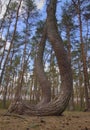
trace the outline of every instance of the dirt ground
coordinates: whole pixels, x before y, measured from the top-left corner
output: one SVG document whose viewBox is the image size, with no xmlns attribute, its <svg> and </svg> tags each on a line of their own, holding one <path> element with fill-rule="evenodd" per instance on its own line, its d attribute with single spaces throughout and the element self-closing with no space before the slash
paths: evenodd
<svg viewBox="0 0 90 130">
<path fill-rule="evenodd" d="M 2 115 L 7 111 L 3 110 L 0 110 L 0 130 L 90 130 L 90 112 L 64 112 L 62 116 L 51 116 L 53 117 L 49 116 L 48 118 L 48 116 L 44 117 L 36 117 L 38 116 L 33 117 L 18 115 L 15 114 L 6 116 Z"/>
</svg>

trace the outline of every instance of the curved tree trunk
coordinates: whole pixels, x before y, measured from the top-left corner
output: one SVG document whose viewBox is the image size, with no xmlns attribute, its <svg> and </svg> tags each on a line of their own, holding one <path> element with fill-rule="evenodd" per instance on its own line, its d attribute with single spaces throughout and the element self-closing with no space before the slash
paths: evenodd
<svg viewBox="0 0 90 130">
<path fill-rule="evenodd" d="M 46 24 L 45 24 L 42 36 L 41 42 L 40 42 L 38 47 L 38 51 L 35 64 L 36 71 L 36 75 L 40 85 L 42 92 L 42 99 L 40 103 L 36 105 L 39 107 L 46 104 L 46 103 L 50 102 L 51 98 L 51 86 L 50 82 L 47 77 L 44 71 L 43 60 L 43 53 L 45 48 L 45 44 L 47 36 L 47 31 Z"/>
<path fill-rule="evenodd" d="M 56 6 L 57 0 L 51 0 L 48 6 L 47 11 L 47 24 L 46 22 L 47 28 L 47 35 L 50 42 L 53 48 L 54 49 L 58 64 L 60 71 L 62 85 L 60 93 L 57 99 L 55 101 L 55 99 L 48 103 L 44 105 L 40 105 L 40 107 L 35 106 L 31 106 L 23 103 L 22 101 L 10 105 L 9 112 L 15 112 L 19 114 L 37 115 L 41 116 L 46 115 L 44 116 L 53 115 L 59 115 L 64 111 L 68 104 L 72 91 L 72 75 L 71 68 L 70 64 L 68 60 L 67 54 L 64 48 L 62 39 L 61 38 L 59 35 L 57 26 L 55 14 L 56 10 Z M 43 61 L 38 61 L 41 62 L 40 67 Z M 37 78 L 41 78 L 41 75 L 40 77 Z M 45 83 L 44 81 L 43 83 Z"/>
</svg>

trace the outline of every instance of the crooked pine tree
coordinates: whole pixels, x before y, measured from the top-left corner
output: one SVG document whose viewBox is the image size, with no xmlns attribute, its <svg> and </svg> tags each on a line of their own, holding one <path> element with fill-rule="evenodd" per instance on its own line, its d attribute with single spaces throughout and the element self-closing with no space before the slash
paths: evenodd
<svg viewBox="0 0 90 130">
<path fill-rule="evenodd" d="M 66 51 L 65 51 L 62 39 L 58 32 L 57 24 L 56 19 L 55 12 L 56 14 L 56 8 L 57 0 L 50 0 L 50 2 L 47 7 L 47 19 L 43 30 L 43 34 L 42 36 L 40 45 L 38 49 L 39 49 L 39 53 L 36 55 L 42 54 L 41 58 L 40 56 L 37 56 L 38 60 L 38 63 L 36 59 L 36 68 L 38 80 L 39 80 L 43 95 L 42 102 L 36 105 L 29 105 L 25 103 L 20 99 L 13 101 L 10 106 L 8 110 L 8 112 L 12 113 L 12 112 L 20 114 L 36 115 L 39 116 L 57 115 L 59 115 L 64 111 L 67 106 L 71 96 L 72 92 L 72 88 L 73 84 L 71 66 L 69 60 L 68 62 L 68 57 Z M 40 61 L 44 59 L 42 58 L 44 50 L 43 47 L 45 44 L 46 39 L 47 37 L 50 42 L 50 43 L 52 46 L 55 53 L 58 65 L 60 71 L 61 81 L 61 90 L 59 96 L 51 101 L 50 100 L 50 86 L 51 86 L 49 81 L 47 81 L 47 85 L 46 82 L 47 79 L 46 76 L 44 73 L 43 63 L 44 62 Z M 45 87 L 43 84 L 46 84 L 46 90 Z M 41 65 L 41 70 L 37 67 L 40 67 Z M 44 89 L 45 90 L 45 94 L 44 91 Z M 40 58 L 42 59 L 39 59 Z"/>
</svg>

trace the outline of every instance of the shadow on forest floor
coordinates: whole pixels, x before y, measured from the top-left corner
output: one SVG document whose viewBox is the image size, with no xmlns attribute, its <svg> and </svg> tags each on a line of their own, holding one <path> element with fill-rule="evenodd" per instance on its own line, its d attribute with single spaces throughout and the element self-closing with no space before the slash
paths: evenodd
<svg viewBox="0 0 90 130">
<path fill-rule="evenodd" d="M 64 111 L 63 116 L 54 116 L 50 117 L 52 116 L 40 117 L 35 116 L 33 117 L 25 116 L 13 114 L 14 115 L 3 116 L 3 115 L 5 111 L 6 110 L 0 110 L 0 130 L 90 130 L 90 112 L 65 112 Z"/>
</svg>

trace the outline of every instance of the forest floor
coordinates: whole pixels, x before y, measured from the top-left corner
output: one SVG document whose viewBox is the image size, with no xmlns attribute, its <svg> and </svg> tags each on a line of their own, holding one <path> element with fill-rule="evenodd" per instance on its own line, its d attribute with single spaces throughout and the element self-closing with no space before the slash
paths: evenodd
<svg viewBox="0 0 90 130">
<path fill-rule="evenodd" d="M 49 116 L 40 117 L 34 116 L 34 117 L 18 115 L 14 114 L 6 116 L 4 116 L 4 112 L 5 114 L 6 110 L 1 110 L 0 108 L 0 130 L 90 130 L 90 112 L 64 112 L 62 116 L 51 116 L 47 117 Z"/>
</svg>

